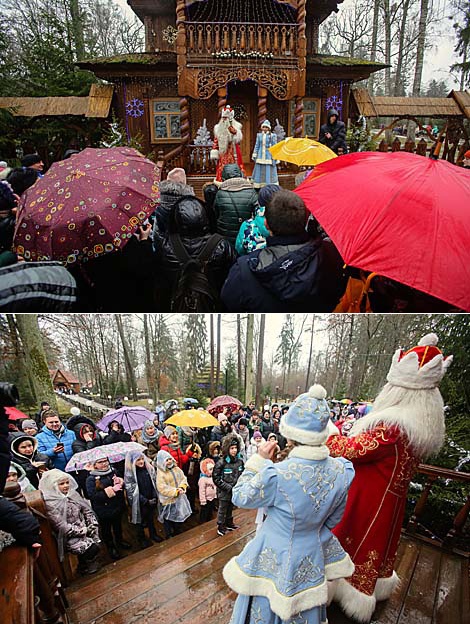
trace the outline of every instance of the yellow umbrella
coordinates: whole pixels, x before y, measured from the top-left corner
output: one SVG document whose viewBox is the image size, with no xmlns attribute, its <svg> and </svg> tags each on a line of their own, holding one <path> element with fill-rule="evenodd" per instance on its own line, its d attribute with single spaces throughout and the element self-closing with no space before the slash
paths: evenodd
<svg viewBox="0 0 470 624">
<path fill-rule="evenodd" d="M 176 426 L 186 426 L 198 428 L 212 427 L 219 424 L 218 420 L 215 418 L 208 412 L 204 410 L 192 409 L 184 410 L 178 412 L 165 421 L 165 425 L 170 424 Z"/>
<path fill-rule="evenodd" d="M 296 138 L 288 137 L 268 149 L 275 159 L 295 164 L 299 166 L 313 166 L 337 157 L 337 155 L 328 147 L 314 140 L 306 138 Z"/>
</svg>

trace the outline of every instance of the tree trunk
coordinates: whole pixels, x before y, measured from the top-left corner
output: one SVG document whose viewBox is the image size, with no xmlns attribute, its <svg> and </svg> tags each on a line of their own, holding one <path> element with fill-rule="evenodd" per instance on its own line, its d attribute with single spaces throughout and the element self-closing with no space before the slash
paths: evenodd
<svg viewBox="0 0 470 624">
<path fill-rule="evenodd" d="M 218 313 L 217 320 L 217 343 L 216 350 L 217 348 L 216 355 L 216 379 L 215 396 L 219 395 L 220 378 L 221 356 L 221 327 L 222 315 Z"/>
<path fill-rule="evenodd" d="M 394 96 L 403 96 L 404 94 L 402 74 L 402 71 L 404 52 L 405 32 L 409 6 L 409 0 L 404 0 L 403 9 L 400 30 L 398 54 L 396 69 L 394 89 Z"/>
<path fill-rule="evenodd" d="M 391 65 L 391 56 L 392 36 L 391 32 L 392 28 L 391 21 L 390 0 L 383 0 L 384 20 L 385 46 L 385 57 L 384 61 L 386 65 Z M 385 95 L 390 96 L 391 94 L 391 68 L 387 67 L 385 70 Z"/>
<path fill-rule="evenodd" d="M 257 409 L 260 404 L 262 392 L 263 359 L 265 327 L 266 315 L 261 313 L 259 336 L 257 365 L 256 376 L 256 389 L 255 402 Z"/>
<path fill-rule="evenodd" d="M 125 335 L 121 316 L 115 313 L 116 324 L 120 337 L 123 349 L 124 361 L 125 365 L 127 382 L 129 390 L 132 395 L 132 400 L 137 402 L 137 387 L 134 369 L 131 359 L 129 346 Z"/>
<path fill-rule="evenodd" d="M 77 62 L 83 59 L 85 55 L 85 48 L 83 32 L 83 21 L 81 15 L 80 8 L 78 0 L 70 0 L 70 11 L 71 15 L 73 36 L 76 58 Z"/>
<path fill-rule="evenodd" d="M 427 20 L 428 16 L 429 0 L 421 0 L 421 6 L 416 56 L 416 61 L 413 88 L 413 96 L 418 98 L 421 94 L 421 87 L 424 58 L 426 38 Z"/>
<path fill-rule="evenodd" d="M 242 359 L 241 336 L 241 318 L 240 314 L 237 314 L 237 362 L 238 384 L 238 396 L 242 395 Z"/>
<path fill-rule="evenodd" d="M 6 314 L 10 338 L 13 346 L 15 359 L 14 362 L 16 370 L 16 384 L 20 397 L 20 402 L 24 405 L 31 408 L 37 408 L 38 398 L 35 394 L 34 389 L 26 364 L 24 351 L 21 345 L 13 314 Z"/>
<path fill-rule="evenodd" d="M 156 400 L 155 391 L 155 386 L 153 376 L 152 374 L 151 357 L 150 340 L 148 324 L 148 315 L 144 314 L 143 324 L 144 332 L 145 358 L 145 371 L 148 391 L 150 395 L 154 401 Z"/>
<path fill-rule="evenodd" d="M 309 383 L 311 368 L 313 348 L 314 327 L 315 319 L 315 315 L 312 314 L 311 335 L 308 364 L 306 378 L 305 388 L 305 392 L 307 392 L 309 388 Z"/>
<path fill-rule="evenodd" d="M 209 393 L 211 400 L 214 398 L 214 368 L 215 364 L 214 359 L 214 324 L 213 315 L 211 314 L 209 318 L 210 330 L 210 382 Z"/>
<path fill-rule="evenodd" d="M 26 363 L 37 400 L 48 402 L 52 409 L 57 410 L 57 402 L 51 380 L 43 342 L 38 323 L 38 318 L 37 314 L 18 314 L 14 316 L 23 347 Z"/>
<path fill-rule="evenodd" d="M 371 43 L 371 61 L 376 61 L 377 51 L 378 30 L 380 7 L 380 0 L 374 0 L 373 19 L 373 23 Z M 373 95 L 375 74 L 371 74 L 368 81 L 368 89 L 371 95 Z"/>
<path fill-rule="evenodd" d="M 245 406 L 252 400 L 253 384 L 253 343 L 254 321 L 254 314 L 248 314 L 247 319 L 246 351 L 245 370 Z"/>
</svg>

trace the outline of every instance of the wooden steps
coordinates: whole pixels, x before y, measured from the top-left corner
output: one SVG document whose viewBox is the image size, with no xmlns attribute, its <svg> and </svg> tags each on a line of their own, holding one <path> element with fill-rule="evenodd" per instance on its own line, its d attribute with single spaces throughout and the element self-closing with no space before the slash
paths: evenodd
<svg viewBox="0 0 470 624">
<path fill-rule="evenodd" d="M 106 567 L 99 573 L 76 582 L 66 591 L 70 606 L 69 613 L 71 624 L 174 624 L 227 624 L 236 595 L 227 588 L 222 576 L 222 568 L 229 559 L 240 552 L 255 532 L 255 512 L 236 510 L 235 521 L 241 528 L 222 537 L 217 536 L 215 520 L 191 529 L 172 539 L 133 554 Z M 469 601 L 469 560 L 443 551 L 427 544 L 403 536 L 398 552 L 396 569 L 402 581 L 398 589 L 388 601 L 379 603 L 372 620 L 373 624 L 470 624 Z M 329 624 L 352 624 L 350 620 L 334 605 L 328 609 Z"/>
</svg>

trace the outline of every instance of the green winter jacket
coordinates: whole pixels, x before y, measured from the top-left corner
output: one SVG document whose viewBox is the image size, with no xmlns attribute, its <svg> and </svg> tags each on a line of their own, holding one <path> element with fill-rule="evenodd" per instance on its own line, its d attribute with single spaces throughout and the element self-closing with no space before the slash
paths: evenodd
<svg viewBox="0 0 470 624">
<path fill-rule="evenodd" d="M 257 194 L 252 184 L 244 178 L 238 165 L 233 164 L 224 166 L 222 174 L 222 185 L 217 193 L 214 206 L 214 210 L 217 221 L 217 232 L 232 243 L 234 245 L 241 225 L 244 221 L 253 217 L 258 207 Z"/>
</svg>

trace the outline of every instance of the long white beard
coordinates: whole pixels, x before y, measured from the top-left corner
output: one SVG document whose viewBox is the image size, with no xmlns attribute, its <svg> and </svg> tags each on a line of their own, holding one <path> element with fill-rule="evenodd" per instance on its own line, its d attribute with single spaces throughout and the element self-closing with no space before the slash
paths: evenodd
<svg viewBox="0 0 470 624">
<path fill-rule="evenodd" d="M 231 135 L 228 129 L 230 123 L 230 119 L 221 119 L 219 123 L 214 127 L 214 134 L 218 140 L 219 152 L 225 154 L 231 141 Z"/>
<path fill-rule="evenodd" d="M 444 407 L 443 400 L 438 388 L 428 389 L 409 389 L 387 383 L 377 397 L 370 413 L 356 421 L 349 434 L 349 438 L 372 429 L 381 423 L 391 426 L 397 426 L 405 433 L 411 445 L 420 457 L 425 457 L 438 452 L 444 441 L 445 432 Z"/>
</svg>

